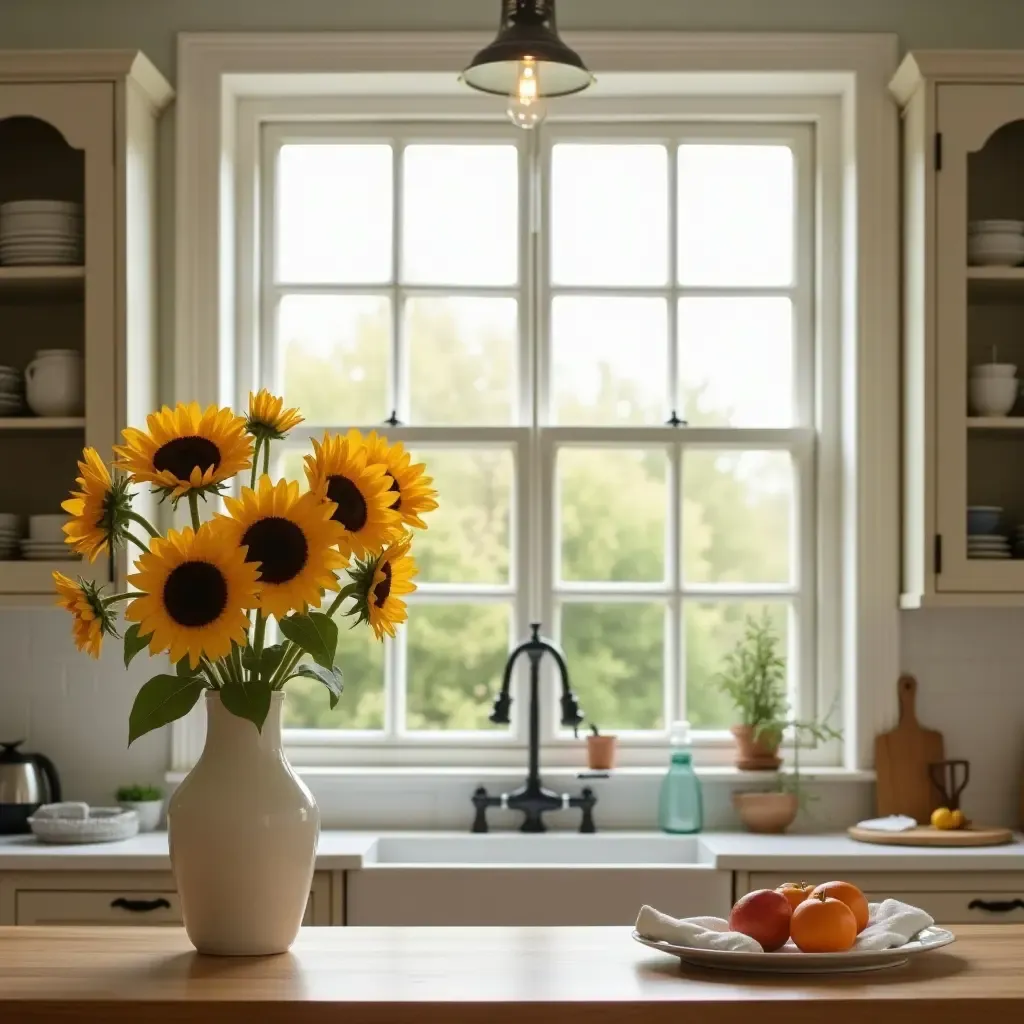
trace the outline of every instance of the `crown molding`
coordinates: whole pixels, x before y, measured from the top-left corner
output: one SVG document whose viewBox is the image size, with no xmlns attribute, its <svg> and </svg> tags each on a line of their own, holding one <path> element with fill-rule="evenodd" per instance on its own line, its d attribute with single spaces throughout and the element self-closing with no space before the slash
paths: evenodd
<svg viewBox="0 0 1024 1024">
<path fill-rule="evenodd" d="M 926 82 L 975 83 L 1024 82 L 1024 50 L 921 50 L 908 53 L 897 70 L 890 84 L 890 90 L 902 107 Z"/>
</svg>

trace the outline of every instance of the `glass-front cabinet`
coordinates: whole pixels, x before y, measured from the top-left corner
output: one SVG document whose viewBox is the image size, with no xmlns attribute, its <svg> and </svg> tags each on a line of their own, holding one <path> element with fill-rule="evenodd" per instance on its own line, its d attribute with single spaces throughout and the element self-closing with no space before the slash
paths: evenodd
<svg viewBox="0 0 1024 1024">
<path fill-rule="evenodd" d="M 908 55 L 891 88 L 903 107 L 904 232 L 903 441 L 904 504 L 903 605 L 1024 605 L 1024 184 L 1024 55 L 986 55 L 934 52 Z"/>
<path fill-rule="evenodd" d="M 63 541 L 61 504 L 75 484 L 77 462 L 85 444 L 107 453 L 138 402 L 151 403 L 155 393 L 155 130 L 157 114 L 170 98 L 170 89 L 148 62 L 136 54 L 109 53 L 78 67 L 74 54 L 0 52 L 0 454 L 0 604 L 28 604 L 52 601 L 52 570 L 108 581 L 117 570 L 108 558 L 91 563 L 76 560 Z"/>
</svg>

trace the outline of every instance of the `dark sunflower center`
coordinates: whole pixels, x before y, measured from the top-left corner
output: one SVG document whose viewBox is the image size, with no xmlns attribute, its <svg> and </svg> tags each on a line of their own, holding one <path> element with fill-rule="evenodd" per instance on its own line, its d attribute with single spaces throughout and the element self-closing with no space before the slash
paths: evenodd
<svg viewBox="0 0 1024 1024">
<path fill-rule="evenodd" d="M 392 575 L 392 570 L 390 562 L 385 562 L 382 567 L 382 571 L 384 575 L 384 579 L 375 586 L 373 591 L 374 597 L 374 603 L 377 608 L 381 608 L 389 596 L 391 587 Z"/>
<path fill-rule="evenodd" d="M 308 554 L 308 545 L 302 529 L 292 521 L 279 517 L 268 517 L 258 521 L 248 528 L 242 538 L 242 544 L 248 547 L 246 561 L 260 563 L 260 582 L 275 584 L 284 583 L 296 577 L 306 565 Z"/>
<path fill-rule="evenodd" d="M 391 477 L 392 482 L 389 491 L 398 493 L 398 496 L 394 503 L 391 507 L 398 512 L 401 508 L 401 498 L 400 489 L 397 480 Z"/>
<path fill-rule="evenodd" d="M 163 588 L 163 603 L 170 618 L 180 626 L 196 628 L 208 625 L 216 620 L 226 608 L 228 593 L 227 584 L 220 570 L 208 562 L 190 561 L 175 567 L 168 576 Z"/>
<path fill-rule="evenodd" d="M 207 438 L 196 436 L 187 436 L 173 439 L 161 446 L 153 456 L 153 465 L 159 471 L 169 470 L 178 480 L 188 480 L 193 469 L 198 467 L 204 473 L 209 468 L 219 466 L 221 460 L 219 448 Z"/>
<path fill-rule="evenodd" d="M 366 501 L 359 489 L 349 478 L 341 476 L 331 476 L 328 483 L 327 498 L 338 505 L 332 518 L 340 523 L 347 529 L 354 532 L 363 528 L 367 522 L 368 510 Z"/>
</svg>

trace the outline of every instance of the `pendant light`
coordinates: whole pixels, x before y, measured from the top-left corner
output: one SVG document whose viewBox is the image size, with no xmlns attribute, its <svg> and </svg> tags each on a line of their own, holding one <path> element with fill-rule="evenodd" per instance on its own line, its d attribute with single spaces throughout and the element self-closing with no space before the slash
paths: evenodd
<svg viewBox="0 0 1024 1024">
<path fill-rule="evenodd" d="M 513 123 L 525 129 L 533 128 L 542 121 L 546 113 L 545 99 L 581 92 L 593 84 L 594 78 L 578 54 L 566 45 L 558 36 L 554 0 L 502 0 L 502 11 L 498 34 L 494 41 L 477 54 L 463 73 L 462 80 L 477 91 L 509 97 L 507 112 Z"/>
</svg>

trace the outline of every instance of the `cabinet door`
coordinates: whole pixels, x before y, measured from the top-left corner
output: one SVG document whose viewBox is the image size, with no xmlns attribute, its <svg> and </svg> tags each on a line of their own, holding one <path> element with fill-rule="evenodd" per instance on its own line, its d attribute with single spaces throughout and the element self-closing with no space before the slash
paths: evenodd
<svg viewBox="0 0 1024 1024">
<path fill-rule="evenodd" d="M 27 532 L 27 518 L 35 513 L 60 513 L 60 504 L 74 485 L 77 461 L 86 443 L 105 453 L 116 439 L 116 261 L 115 90 L 113 84 L 71 82 L 63 84 L 0 84 L 0 314 L 0 328 L 4 341 L 0 363 L 23 373 L 41 349 L 71 349 L 83 355 L 81 385 L 60 366 L 56 384 L 52 374 L 39 374 L 20 410 L 9 397 L 0 402 L 0 443 L 4 452 L 4 473 L 0 483 L 0 510 L 22 515 L 22 532 Z M 52 594 L 51 570 L 110 579 L 108 559 L 90 563 L 21 560 L 21 538 L 0 538 L 0 594 Z M 39 213 L 3 207 L 7 202 L 48 200 L 77 206 Z"/>
<path fill-rule="evenodd" d="M 1024 462 L 1024 406 L 1012 370 L 999 371 L 988 363 L 1015 366 L 1024 374 L 1024 251 L 1024 213 L 1024 85 L 942 85 L 937 88 L 937 154 L 942 163 L 936 175 L 936 278 L 934 285 L 937 342 L 936 453 L 937 590 L 948 593 L 1024 593 Z M 992 385 L 971 382 L 975 372 L 1011 374 Z"/>
</svg>

